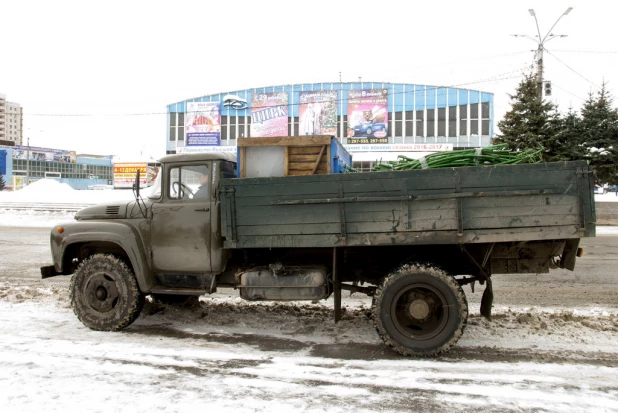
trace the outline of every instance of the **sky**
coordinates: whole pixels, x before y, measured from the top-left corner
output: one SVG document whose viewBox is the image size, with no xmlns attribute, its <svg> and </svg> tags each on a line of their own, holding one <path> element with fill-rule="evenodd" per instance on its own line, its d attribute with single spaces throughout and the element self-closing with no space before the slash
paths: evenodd
<svg viewBox="0 0 618 413">
<path fill-rule="evenodd" d="M 302 3 L 270 0 L 221 2 L 180 0 L 172 2 L 123 1 L 91 2 L 76 1 L 0 0 L 0 25 L 4 38 L 0 60 L 0 93 L 24 107 L 24 133 L 32 145 L 95 154 L 162 156 L 165 152 L 166 126 L 166 105 L 194 97 L 240 89 L 287 84 L 339 81 L 395 82 L 468 88 L 494 93 L 495 123 L 509 110 L 509 93 L 513 93 L 524 72 L 530 72 L 535 61 L 537 25 L 527 9 L 534 9 L 542 36 L 548 33 L 558 18 L 562 17 L 551 33 L 568 36 L 545 42 L 545 79 L 553 83 L 552 101 L 564 112 L 571 106 L 578 111 L 590 92 L 594 93 L 605 80 L 611 93 L 616 96 L 618 53 L 615 17 L 618 13 L 618 3 L 596 0 L 502 2 L 486 0 L 424 2 L 380 1 L 314 1 Z M 567 16 L 561 16 L 568 7 L 574 8 Z M 512 34 L 529 35 L 526 39 Z"/>
</svg>

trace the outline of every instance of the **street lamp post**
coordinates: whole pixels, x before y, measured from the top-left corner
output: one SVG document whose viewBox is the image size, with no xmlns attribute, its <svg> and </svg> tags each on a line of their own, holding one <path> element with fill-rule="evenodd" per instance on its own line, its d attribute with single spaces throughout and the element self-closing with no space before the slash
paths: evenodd
<svg viewBox="0 0 618 413">
<path fill-rule="evenodd" d="M 542 100 L 543 86 L 543 58 L 544 44 L 550 40 L 559 37 L 567 37 L 567 35 L 555 35 L 551 32 L 563 16 L 565 16 L 570 13 L 573 7 L 569 7 L 556 21 L 546 34 L 542 38 L 537 18 L 534 9 L 529 9 L 530 15 L 534 17 L 537 29 L 538 38 L 536 39 L 527 35 L 513 35 L 516 37 L 524 37 L 533 41 L 538 44 L 536 55 L 537 53 L 537 72 L 536 77 L 537 89 L 537 93 L 539 100 Z"/>
</svg>

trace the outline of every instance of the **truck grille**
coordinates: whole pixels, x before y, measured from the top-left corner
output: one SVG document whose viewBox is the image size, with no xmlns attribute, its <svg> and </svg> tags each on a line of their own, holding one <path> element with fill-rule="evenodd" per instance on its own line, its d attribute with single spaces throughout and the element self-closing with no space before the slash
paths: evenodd
<svg viewBox="0 0 618 413">
<path fill-rule="evenodd" d="M 108 215 L 118 215 L 120 206 L 107 206 L 105 212 Z"/>
</svg>

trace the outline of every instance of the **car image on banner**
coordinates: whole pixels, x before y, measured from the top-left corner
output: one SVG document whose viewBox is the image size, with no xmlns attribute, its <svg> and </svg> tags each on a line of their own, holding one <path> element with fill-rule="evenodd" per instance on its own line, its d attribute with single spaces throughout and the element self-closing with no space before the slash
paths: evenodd
<svg viewBox="0 0 618 413">
<path fill-rule="evenodd" d="M 348 91 L 348 144 L 384 144 L 388 143 L 388 112 L 387 108 L 388 104 L 388 89 L 367 89 L 365 90 L 352 90 Z"/>
<path fill-rule="evenodd" d="M 365 136 L 369 137 L 373 136 L 378 137 L 386 137 L 386 125 L 383 123 L 378 123 L 364 122 L 353 127 L 353 137 L 360 136 Z"/>
</svg>

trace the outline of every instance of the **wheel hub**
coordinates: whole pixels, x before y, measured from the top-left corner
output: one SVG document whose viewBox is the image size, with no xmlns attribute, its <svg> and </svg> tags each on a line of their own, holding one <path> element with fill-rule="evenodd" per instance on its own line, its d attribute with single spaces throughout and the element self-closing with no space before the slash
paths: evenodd
<svg viewBox="0 0 618 413">
<path fill-rule="evenodd" d="M 99 313 L 105 313 L 114 309 L 118 303 L 119 297 L 120 295 L 115 280 L 110 276 L 104 273 L 99 273 L 91 276 L 85 286 L 85 297 L 90 308 Z"/>
<path fill-rule="evenodd" d="M 103 301 L 107 298 L 107 291 L 104 286 L 99 286 L 95 291 L 95 296 L 98 300 Z"/>
<path fill-rule="evenodd" d="M 411 316 L 415 319 L 420 320 L 426 319 L 430 312 L 430 306 L 425 300 L 417 299 L 412 302 L 409 307 L 409 312 Z"/>
</svg>

